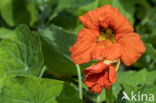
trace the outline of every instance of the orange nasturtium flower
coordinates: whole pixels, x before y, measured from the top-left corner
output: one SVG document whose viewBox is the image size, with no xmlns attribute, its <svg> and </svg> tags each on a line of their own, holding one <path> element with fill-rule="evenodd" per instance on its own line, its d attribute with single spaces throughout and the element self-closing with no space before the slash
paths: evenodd
<svg viewBox="0 0 156 103">
<path fill-rule="evenodd" d="M 84 82 L 92 92 L 95 92 L 99 94 L 102 91 L 103 87 L 107 89 L 111 88 L 110 87 L 110 85 L 114 84 L 116 81 L 116 72 L 114 66 L 105 64 L 103 63 L 98 63 L 94 65 L 90 67 L 89 67 L 83 71 L 84 73 L 85 75 L 86 73 L 86 79 L 85 77 Z M 109 67 L 109 71 L 108 69 Z"/>
<path fill-rule="evenodd" d="M 116 77 L 114 72 L 113 67 L 111 64 L 104 66 L 105 65 L 107 65 L 103 62 L 107 60 L 111 60 L 113 61 L 117 59 L 122 60 L 123 63 L 128 66 L 136 62 L 140 57 L 145 50 L 144 44 L 142 42 L 139 35 L 138 34 L 134 32 L 134 30 L 132 26 L 126 18 L 121 14 L 119 12 L 117 8 L 113 8 L 112 9 L 110 5 L 105 5 L 105 6 L 98 8 L 95 10 L 90 11 L 87 13 L 79 17 L 80 20 L 84 27 L 78 34 L 77 42 L 70 49 L 72 61 L 77 64 L 87 63 L 91 60 L 97 60 L 102 61 L 103 65 L 100 62 L 100 64 L 96 64 L 86 69 L 84 72 L 86 75 L 84 82 L 91 90 L 92 91 L 99 93 L 100 89 L 96 86 L 98 85 L 93 86 L 92 84 L 87 83 L 87 81 L 92 81 L 99 80 L 95 82 L 97 83 L 97 84 L 103 80 L 103 87 L 107 88 L 108 90 L 108 84 L 113 84 L 116 79 L 112 79 L 112 77 Z M 104 75 L 102 80 L 98 78 L 103 74 Z M 110 83 L 105 83 L 108 82 Z"/>
</svg>

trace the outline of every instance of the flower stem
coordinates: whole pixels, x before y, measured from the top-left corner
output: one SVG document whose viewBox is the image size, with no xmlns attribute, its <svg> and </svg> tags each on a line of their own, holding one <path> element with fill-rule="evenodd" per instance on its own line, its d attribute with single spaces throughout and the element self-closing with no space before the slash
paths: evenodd
<svg viewBox="0 0 156 103">
<path fill-rule="evenodd" d="M 45 67 L 44 65 L 39 75 L 39 78 L 43 78 L 42 77 L 46 69 L 46 65 Z"/>
<path fill-rule="evenodd" d="M 113 98 L 114 100 L 112 89 L 112 85 L 109 90 L 106 90 L 106 103 L 113 103 Z"/>
<path fill-rule="evenodd" d="M 79 96 L 81 100 L 83 99 L 82 92 L 82 84 L 81 75 L 80 66 L 76 64 L 77 71 L 78 75 L 79 89 Z"/>
</svg>

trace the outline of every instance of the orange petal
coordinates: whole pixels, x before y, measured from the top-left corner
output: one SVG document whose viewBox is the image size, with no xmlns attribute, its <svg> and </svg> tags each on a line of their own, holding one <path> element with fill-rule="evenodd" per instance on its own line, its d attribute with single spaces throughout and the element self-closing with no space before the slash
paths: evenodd
<svg viewBox="0 0 156 103">
<path fill-rule="evenodd" d="M 97 29 L 98 30 L 100 25 L 99 22 L 99 18 L 100 16 L 105 14 L 105 11 L 109 12 L 109 9 L 111 9 L 111 6 L 109 5 L 105 5 L 105 6 L 98 8 L 95 10 L 90 11 L 87 13 L 79 17 L 80 20 L 82 24 L 86 27 L 90 29 Z"/>
<path fill-rule="evenodd" d="M 134 32 L 134 30 L 132 26 L 126 18 L 121 14 L 119 12 L 117 8 L 112 8 L 108 10 L 110 11 L 109 12 L 105 12 L 105 14 L 99 17 L 100 23 L 100 25 L 104 27 L 105 28 L 106 28 L 110 27 L 114 30 L 115 34 L 123 33 L 127 33 Z"/>
<path fill-rule="evenodd" d="M 94 49 L 92 53 L 92 57 L 94 60 L 99 59 L 106 59 L 113 60 L 121 56 L 121 54 L 120 45 L 116 43 L 105 47 L 103 45 L 101 46 L 102 45 L 97 45 Z"/>
<path fill-rule="evenodd" d="M 98 80 L 102 77 L 103 74 L 95 74 L 91 75 L 86 75 L 86 76 L 83 82 L 85 83 L 88 88 L 90 88 L 95 85 L 96 85 Z"/>
<path fill-rule="evenodd" d="M 94 65 L 91 65 L 93 66 L 86 68 L 88 69 L 83 70 L 84 74 L 90 74 L 88 75 L 93 74 L 100 73 L 109 67 L 107 66 L 109 65 L 107 65 L 103 63 L 98 63 Z"/>
<path fill-rule="evenodd" d="M 110 85 L 111 85 L 109 81 L 109 77 L 108 72 L 107 70 L 103 75 L 103 77 L 101 78 L 102 79 L 97 82 L 104 87 L 104 88 L 109 89 Z"/>
<path fill-rule="evenodd" d="M 94 59 L 95 60 L 103 58 L 102 57 L 102 53 L 104 49 L 104 47 L 100 45 L 97 45 L 97 43 L 91 54 L 93 60 Z"/>
<path fill-rule="evenodd" d="M 103 89 L 103 87 L 98 85 L 96 85 L 91 88 L 90 89 L 91 91 L 96 93 L 99 94 L 100 94 Z"/>
<path fill-rule="evenodd" d="M 91 29 L 98 29 L 99 25 L 98 19 L 95 11 L 93 10 L 94 11 L 89 11 L 89 12 L 81 16 L 79 16 L 79 19 L 84 26 Z"/>
<path fill-rule="evenodd" d="M 104 15 L 106 14 L 104 13 L 109 13 L 111 9 L 111 5 L 108 4 L 108 5 L 103 6 L 98 8 L 95 10 L 94 10 L 98 16 L 98 17 Z"/>
<path fill-rule="evenodd" d="M 75 64 L 77 64 L 88 63 L 91 59 L 91 52 L 94 46 L 93 47 L 94 44 L 90 42 L 86 41 L 77 41 L 74 45 L 74 46 L 70 48 L 71 56 L 71 57 Z"/>
<path fill-rule="evenodd" d="M 111 84 L 114 84 L 116 81 L 116 73 L 115 69 L 111 64 L 109 67 L 109 80 Z"/>
<path fill-rule="evenodd" d="M 77 40 L 80 41 L 89 41 L 93 42 L 97 40 L 95 39 L 100 35 L 98 31 L 94 30 L 90 30 L 86 28 L 85 28 L 81 30 L 78 34 Z"/>
<path fill-rule="evenodd" d="M 104 57 L 109 60 L 113 60 L 120 57 L 121 55 L 120 45 L 118 44 L 112 44 L 112 45 L 105 48 L 102 54 L 103 56 Z"/>
<path fill-rule="evenodd" d="M 112 21 L 112 27 L 115 31 L 116 34 L 123 33 L 127 33 L 134 32 L 134 31 L 133 27 L 130 23 L 122 14 L 121 14 L 116 15 L 118 16 L 114 15 L 115 16 L 113 21 L 112 19 L 113 23 Z"/>
<path fill-rule="evenodd" d="M 129 33 L 125 35 L 120 38 L 118 42 L 120 43 L 121 51 L 122 49 L 122 54 L 121 58 L 125 65 L 129 66 L 130 65 L 136 62 L 140 57 L 145 50 L 145 47 L 142 41 L 141 40 L 139 35 L 135 33 Z"/>
</svg>

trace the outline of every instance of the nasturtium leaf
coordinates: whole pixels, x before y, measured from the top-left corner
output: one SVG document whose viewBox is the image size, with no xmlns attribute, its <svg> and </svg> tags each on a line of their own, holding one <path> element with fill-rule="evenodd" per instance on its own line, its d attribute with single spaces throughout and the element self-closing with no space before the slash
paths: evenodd
<svg viewBox="0 0 156 103">
<path fill-rule="evenodd" d="M 137 85 L 146 83 L 147 84 L 153 84 L 153 81 L 154 83 L 156 79 L 156 75 L 154 75 L 156 72 L 156 70 L 150 71 L 146 71 L 148 70 L 144 69 L 142 70 L 138 72 L 139 71 L 134 71 L 122 72 L 118 72 L 117 75 L 118 79 L 117 77 L 117 83 L 124 83 L 136 86 Z M 151 75 L 153 76 L 150 76 Z"/>
<path fill-rule="evenodd" d="M 69 84 L 62 81 L 49 79 L 42 79 L 30 76 L 24 76 L 26 77 L 20 76 L 16 76 L 18 77 L 13 77 L 8 80 L 3 86 L 1 90 L 0 97 L 0 103 L 74 103 L 82 103 L 82 102 L 79 98 L 74 88 L 70 85 Z"/>
<path fill-rule="evenodd" d="M 66 75 L 70 76 L 71 75 L 76 74 L 76 70 L 75 66 L 70 57 L 70 55 L 69 48 L 73 45 L 76 40 L 76 35 L 73 34 L 61 28 L 54 25 L 51 25 L 51 26 L 44 28 L 46 29 L 41 30 L 41 34 L 40 32 L 43 42 L 43 50 L 45 58 L 45 62 L 48 68 L 55 72 Z"/>
<path fill-rule="evenodd" d="M 57 50 L 62 53 L 62 56 L 63 54 L 66 58 L 67 56 L 69 60 L 70 58 L 69 59 L 70 54 L 69 49 L 75 42 L 77 38 L 77 36 L 65 30 L 60 27 L 54 26 L 56 25 L 52 25 L 48 27 L 47 27 L 41 31 L 41 36 L 42 36 L 44 40 L 46 40 L 48 44 L 52 44 L 50 45 L 52 46 Z"/>
<path fill-rule="evenodd" d="M 135 86 L 125 84 L 121 84 L 122 89 L 118 95 L 117 101 L 119 102 L 117 103 L 138 103 L 139 100 L 139 103 L 146 103 L 150 102 L 151 103 L 155 103 L 154 100 L 155 98 L 154 97 L 156 94 L 156 85 L 147 85 L 147 84 L 135 87 Z M 122 98 L 126 95 L 125 94 L 128 96 L 129 100 L 125 99 Z M 124 96 L 123 94 L 124 91 Z"/>
<path fill-rule="evenodd" d="M 138 85 L 142 85 L 146 84 L 149 85 L 153 85 L 156 81 L 156 74 L 155 76 L 156 70 L 150 71 L 148 71 L 145 69 L 142 70 L 138 72 L 139 71 L 133 71 L 121 72 L 117 72 L 117 79 L 116 84 L 113 85 L 114 96 L 117 97 L 118 93 L 123 89 L 120 87 L 120 84 L 129 85 L 133 88 L 137 88 Z"/>
<path fill-rule="evenodd" d="M 70 7 L 77 8 L 78 8 L 85 5 L 92 3 L 92 2 L 96 0 L 65 0 L 67 1 L 63 0 L 59 0 L 59 6 L 61 7 L 72 8 Z"/>
<path fill-rule="evenodd" d="M 155 47 L 156 47 L 156 39 L 155 41 L 156 35 L 155 36 L 156 32 L 152 32 L 155 33 L 150 35 L 146 34 L 141 35 L 141 39 L 146 43 L 151 44 Z"/>
<path fill-rule="evenodd" d="M 103 91 L 98 95 L 97 96 L 97 103 L 101 103 L 106 100 L 106 90 L 104 88 Z"/>
<path fill-rule="evenodd" d="M 2 17 L 6 22 L 9 26 L 17 26 L 19 24 L 24 23 L 22 24 L 26 23 L 24 24 L 30 24 L 31 27 L 39 18 L 39 16 L 37 14 L 38 11 L 37 10 L 33 4 L 28 0 L 7 0 L 3 1 L 5 0 L 0 0 L 0 13 Z"/>
<path fill-rule="evenodd" d="M 148 54 L 150 57 L 151 58 L 155 60 L 156 60 L 156 50 L 151 44 L 145 43 L 146 49 L 147 56 Z"/>
<path fill-rule="evenodd" d="M 117 103 L 137 103 L 135 101 L 131 101 L 130 98 L 131 100 L 131 92 L 135 93 L 133 94 L 137 93 L 138 89 L 137 87 L 130 85 L 124 84 L 124 83 L 120 85 L 122 89 L 120 91 L 117 96 Z M 126 92 L 126 96 L 128 96 L 129 101 L 128 99 L 127 101 L 127 98 L 125 99 L 123 98 L 125 95 Z"/>
<path fill-rule="evenodd" d="M 0 93 L 3 86 L 8 79 L 9 76 L 6 75 L 4 71 L 5 70 L 0 69 Z"/>
<path fill-rule="evenodd" d="M 134 94 L 138 94 L 139 91 L 140 93 L 149 95 L 149 93 L 151 93 L 155 95 L 156 94 L 155 89 L 156 91 L 156 84 L 155 86 L 156 79 L 156 75 L 155 77 L 156 70 L 152 71 L 150 71 L 150 72 L 144 69 L 138 72 L 136 71 L 120 72 L 118 74 L 117 83 L 113 86 L 114 88 L 115 93 L 114 95 L 119 98 L 117 99 L 119 103 L 133 103 L 135 102 L 125 100 L 121 101 L 121 100 L 123 96 L 123 92 L 124 90 L 131 99 L 131 93 L 133 92 Z M 144 102 L 146 103 L 148 101 Z M 142 103 L 144 103 L 143 101 Z"/>
<path fill-rule="evenodd" d="M 35 28 L 35 26 L 36 28 L 38 23 L 39 25 L 39 13 L 37 8 L 36 5 L 28 0 L 27 0 L 26 4 L 25 4 L 27 9 L 29 13 L 30 18 L 29 23 L 30 26 Z"/>
<path fill-rule="evenodd" d="M 100 7 L 108 4 L 112 4 L 113 0 L 97 0 L 98 4 L 99 7 L 100 5 Z"/>
<path fill-rule="evenodd" d="M 78 18 L 75 14 L 69 12 L 64 10 L 63 10 L 59 12 L 58 12 L 57 16 L 54 18 L 53 18 L 52 22 L 56 25 L 61 27 L 67 30 L 73 31 L 74 27 L 75 28 Z"/>
<path fill-rule="evenodd" d="M 94 9 L 98 8 L 98 0 L 95 1 L 87 5 L 81 6 L 83 7 L 78 8 L 78 13 L 77 11 L 78 15 L 79 16 L 80 16 L 86 13 L 91 10 L 96 10 Z"/>
<path fill-rule="evenodd" d="M 13 30 L 2 27 L 0 29 L 0 39 L 3 39 L 10 38 L 13 32 Z"/>
<path fill-rule="evenodd" d="M 0 43 L 0 69 L 2 69 L 4 70 L 6 74 L 15 75 L 38 75 L 43 65 L 43 60 L 41 48 L 41 44 L 39 36 L 39 34 L 35 32 L 31 32 L 29 28 L 25 25 L 21 25 L 17 27 L 12 35 L 11 39 L 3 40 Z"/>
</svg>

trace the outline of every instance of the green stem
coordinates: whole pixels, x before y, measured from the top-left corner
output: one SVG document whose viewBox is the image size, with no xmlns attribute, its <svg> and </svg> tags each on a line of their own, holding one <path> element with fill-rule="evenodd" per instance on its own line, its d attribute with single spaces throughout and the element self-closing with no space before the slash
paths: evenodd
<svg viewBox="0 0 156 103">
<path fill-rule="evenodd" d="M 114 99 L 112 91 L 112 85 L 109 90 L 106 90 L 106 103 L 113 103 L 113 99 Z"/>
<path fill-rule="evenodd" d="M 79 89 L 79 96 L 81 100 L 83 99 L 82 90 L 82 82 L 81 75 L 80 66 L 76 64 L 77 71 L 78 75 Z"/>
<path fill-rule="evenodd" d="M 42 77 L 46 69 L 46 65 L 45 67 L 44 65 L 39 75 L 39 78 L 43 78 Z"/>
</svg>

